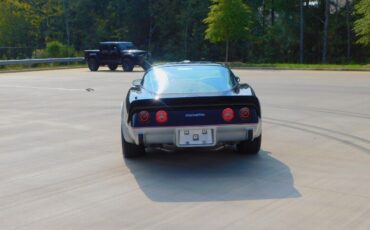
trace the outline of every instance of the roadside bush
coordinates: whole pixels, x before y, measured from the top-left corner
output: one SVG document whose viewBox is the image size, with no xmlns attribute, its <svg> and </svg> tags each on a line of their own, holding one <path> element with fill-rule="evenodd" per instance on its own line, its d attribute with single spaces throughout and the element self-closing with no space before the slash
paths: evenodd
<svg viewBox="0 0 370 230">
<path fill-rule="evenodd" d="M 48 42 L 46 46 L 46 56 L 50 58 L 70 57 L 74 57 L 76 56 L 76 52 L 74 48 L 73 47 L 69 47 L 66 45 L 65 45 L 58 41 L 50 41 L 52 42 Z"/>
<path fill-rule="evenodd" d="M 35 58 L 47 58 L 48 56 L 47 51 L 46 53 L 46 49 L 36 49 L 33 53 L 32 57 Z"/>
</svg>

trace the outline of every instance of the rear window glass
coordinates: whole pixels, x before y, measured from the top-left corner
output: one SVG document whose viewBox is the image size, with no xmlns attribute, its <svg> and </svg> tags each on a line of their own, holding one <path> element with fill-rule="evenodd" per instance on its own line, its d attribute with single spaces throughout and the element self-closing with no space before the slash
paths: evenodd
<svg viewBox="0 0 370 230">
<path fill-rule="evenodd" d="M 204 93 L 216 93 L 228 91 L 234 88 L 235 84 L 234 78 L 232 77 L 230 72 L 226 67 L 206 65 L 202 66 L 184 65 L 182 66 L 155 67 L 146 74 L 144 78 L 143 87 L 149 91 L 158 94 L 188 94 L 195 93 L 193 94 Z"/>
</svg>

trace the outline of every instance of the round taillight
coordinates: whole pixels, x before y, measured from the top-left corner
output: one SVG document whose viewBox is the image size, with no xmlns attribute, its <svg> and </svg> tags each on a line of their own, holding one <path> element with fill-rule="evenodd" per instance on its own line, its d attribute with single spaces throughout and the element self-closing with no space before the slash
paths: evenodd
<svg viewBox="0 0 370 230">
<path fill-rule="evenodd" d="M 225 108 L 227 109 L 224 109 L 222 113 L 222 118 L 225 120 L 223 121 L 230 122 L 234 119 L 234 113 L 233 109 L 229 108 Z"/>
<path fill-rule="evenodd" d="M 157 112 L 156 115 L 156 119 L 157 123 L 163 124 L 163 123 L 167 122 L 168 118 L 168 115 L 166 111 L 161 110 Z"/>
<path fill-rule="evenodd" d="M 150 113 L 147 111 L 142 111 L 138 114 L 139 122 L 144 123 L 148 123 L 150 120 Z"/>
<path fill-rule="evenodd" d="M 250 109 L 246 107 L 242 108 L 241 108 L 239 112 L 239 115 L 241 119 L 249 119 L 251 114 Z"/>
</svg>

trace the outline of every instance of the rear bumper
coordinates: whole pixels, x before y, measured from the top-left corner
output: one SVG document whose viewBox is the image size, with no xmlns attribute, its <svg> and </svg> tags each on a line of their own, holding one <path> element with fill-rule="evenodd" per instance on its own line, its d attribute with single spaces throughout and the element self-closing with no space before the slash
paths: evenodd
<svg viewBox="0 0 370 230">
<path fill-rule="evenodd" d="M 236 143 L 247 140 L 253 140 L 261 135 L 262 129 L 262 123 L 260 119 L 258 123 L 248 124 L 226 125 L 195 126 L 173 127 L 144 128 L 133 128 L 129 126 L 122 127 L 123 134 L 127 142 L 131 143 L 135 143 L 137 145 L 146 145 L 144 146 L 163 144 L 174 145 L 178 146 L 177 136 L 178 130 L 183 129 L 210 129 L 214 130 L 215 136 L 215 142 L 212 146 L 221 144 L 226 143 Z"/>
</svg>

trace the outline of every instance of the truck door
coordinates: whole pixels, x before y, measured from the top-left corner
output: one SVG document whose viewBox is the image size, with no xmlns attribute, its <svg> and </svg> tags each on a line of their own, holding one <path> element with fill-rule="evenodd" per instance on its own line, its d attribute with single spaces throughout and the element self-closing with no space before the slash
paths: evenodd
<svg viewBox="0 0 370 230">
<path fill-rule="evenodd" d="M 99 48 L 100 50 L 100 55 L 101 53 L 100 58 L 101 64 L 105 64 L 109 62 L 110 62 L 110 52 L 109 45 L 107 44 L 101 44 Z"/>
<path fill-rule="evenodd" d="M 112 45 L 112 50 L 111 48 L 110 54 L 111 62 L 114 63 L 119 64 L 120 56 L 120 50 L 117 44 L 113 44 L 115 45 Z"/>
</svg>

